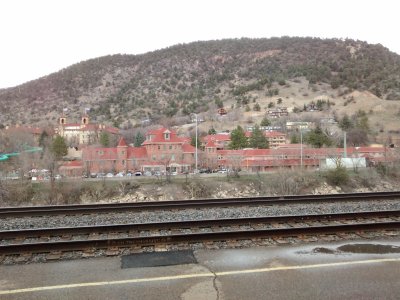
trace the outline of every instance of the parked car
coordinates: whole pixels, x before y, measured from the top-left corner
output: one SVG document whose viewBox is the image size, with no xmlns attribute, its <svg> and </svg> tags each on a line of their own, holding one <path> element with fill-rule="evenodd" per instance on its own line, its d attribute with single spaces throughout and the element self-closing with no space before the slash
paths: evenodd
<svg viewBox="0 0 400 300">
<path fill-rule="evenodd" d="M 223 173 L 221 174 L 227 173 L 227 170 L 225 169 L 221 169 L 217 172 L 219 173 Z"/>
<path fill-rule="evenodd" d="M 152 175 L 150 171 L 146 171 L 146 173 L 145 171 L 143 175 L 146 176 L 151 176 Z"/>
<path fill-rule="evenodd" d="M 141 176 L 142 174 L 142 172 L 138 171 L 137 170 L 134 174 L 134 176 Z"/>
<path fill-rule="evenodd" d="M 114 177 L 115 176 L 111 173 L 107 173 L 105 176 L 105 177 L 110 178 Z"/>
<path fill-rule="evenodd" d="M 124 177 L 124 172 L 120 172 L 116 174 L 115 177 Z"/>
</svg>

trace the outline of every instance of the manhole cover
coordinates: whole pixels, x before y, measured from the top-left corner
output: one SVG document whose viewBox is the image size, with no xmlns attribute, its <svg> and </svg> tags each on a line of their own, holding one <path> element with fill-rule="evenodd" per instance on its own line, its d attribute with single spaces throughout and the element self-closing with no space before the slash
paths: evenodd
<svg viewBox="0 0 400 300">
<path fill-rule="evenodd" d="M 122 256 L 121 263 L 121 268 L 133 268 L 150 267 L 165 266 L 196 263 L 198 262 L 194 256 L 193 251 L 189 250 L 185 250 L 183 251 L 159 252 L 144 253 Z"/>
</svg>

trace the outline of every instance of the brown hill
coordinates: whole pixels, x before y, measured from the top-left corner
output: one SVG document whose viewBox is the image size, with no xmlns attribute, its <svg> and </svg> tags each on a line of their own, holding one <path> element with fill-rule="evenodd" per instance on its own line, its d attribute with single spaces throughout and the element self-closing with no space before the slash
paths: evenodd
<svg viewBox="0 0 400 300">
<path fill-rule="evenodd" d="M 193 112 L 205 112 L 222 104 L 240 109 L 259 102 L 263 111 L 266 104 L 279 94 L 286 106 L 300 106 L 316 97 L 326 94 L 334 101 L 341 101 L 355 91 L 362 93 L 352 97 L 359 99 L 373 98 L 385 110 L 387 105 L 379 99 L 400 100 L 400 56 L 379 45 L 371 45 L 364 42 L 350 40 L 284 37 L 267 39 L 234 39 L 193 43 L 175 46 L 141 55 L 113 55 L 84 61 L 49 75 L 13 88 L 0 90 L 0 124 L 35 124 L 54 123 L 65 107 L 72 118 L 78 118 L 87 107 L 91 108 L 92 119 L 120 125 L 128 119 L 132 125 L 143 119 L 150 118 L 156 121 L 164 117 L 186 116 Z M 352 105 L 351 100 L 346 110 Z"/>
</svg>

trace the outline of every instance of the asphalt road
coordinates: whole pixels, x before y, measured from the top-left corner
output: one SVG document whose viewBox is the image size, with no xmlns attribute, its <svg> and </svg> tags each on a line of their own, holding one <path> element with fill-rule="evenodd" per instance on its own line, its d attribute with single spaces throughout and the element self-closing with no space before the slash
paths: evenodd
<svg viewBox="0 0 400 300">
<path fill-rule="evenodd" d="M 199 250 L 194 252 L 197 263 L 169 266 L 130 268 L 121 268 L 121 258 L 117 257 L 23 265 L 0 266 L 0 299 L 190 299 L 349 299 L 399 299 L 400 291 L 400 239 L 383 241 L 356 241 L 326 244 L 314 243 L 298 246 L 281 246 L 223 250 Z"/>
</svg>

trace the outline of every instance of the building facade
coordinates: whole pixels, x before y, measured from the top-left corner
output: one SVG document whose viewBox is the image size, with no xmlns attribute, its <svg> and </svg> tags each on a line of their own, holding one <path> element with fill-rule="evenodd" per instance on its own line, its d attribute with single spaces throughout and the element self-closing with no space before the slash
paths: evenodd
<svg viewBox="0 0 400 300">
<path fill-rule="evenodd" d="M 88 146 L 82 150 L 81 173 L 102 173 L 133 172 L 137 171 L 155 173 L 173 172 L 180 173 L 192 172 L 196 167 L 196 160 L 198 168 L 219 169 L 239 169 L 254 172 L 262 171 L 266 172 L 281 168 L 292 169 L 298 168 L 309 169 L 318 169 L 326 159 L 346 157 L 351 158 L 364 158 L 368 165 L 390 161 L 391 154 L 390 149 L 382 147 L 350 147 L 346 149 L 340 148 L 313 148 L 298 144 L 285 144 L 276 148 L 264 149 L 247 149 L 235 150 L 221 149 L 214 139 L 208 138 L 203 146 L 203 150 L 197 149 L 189 144 L 189 138 L 178 136 L 175 131 L 164 128 L 149 131 L 146 135 L 146 139 L 140 147 L 133 147 L 126 144 L 125 140 L 121 138 L 117 146 L 109 148 Z M 73 170 L 76 175 L 80 164 L 76 163 L 72 165 L 66 165 L 65 170 Z"/>
<path fill-rule="evenodd" d="M 93 144 L 98 142 L 102 133 L 106 133 L 110 135 L 110 137 L 117 137 L 119 134 L 119 129 L 117 128 L 107 126 L 103 124 L 90 123 L 90 119 L 88 115 L 84 115 L 81 119 L 81 123 L 67 123 L 67 119 L 65 115 L 59 118 L 59 124 L 55 129 L 55 133 L 63 137 L 69 146 L 88 145 Z"/>
<path fill-rule="evenodd" d="M 117 147 L 110 148 L 88 147 L 82 150 L 83 171 L 88 174 L 93 173 L 114 172 L 133 172 L 137 171 L 154 173 L 157 172 L 173 172 L 182 173 L 191 171 L 195 166 L 195 147 L 191 146 L 187 138 L 177 136 L 175 131 L 164 128 L 149 131 L 146 135 L 146 138 L 141 147 L 136 147 L 128 146 L 123 138 L 120 139 Z"/>
</svg>

